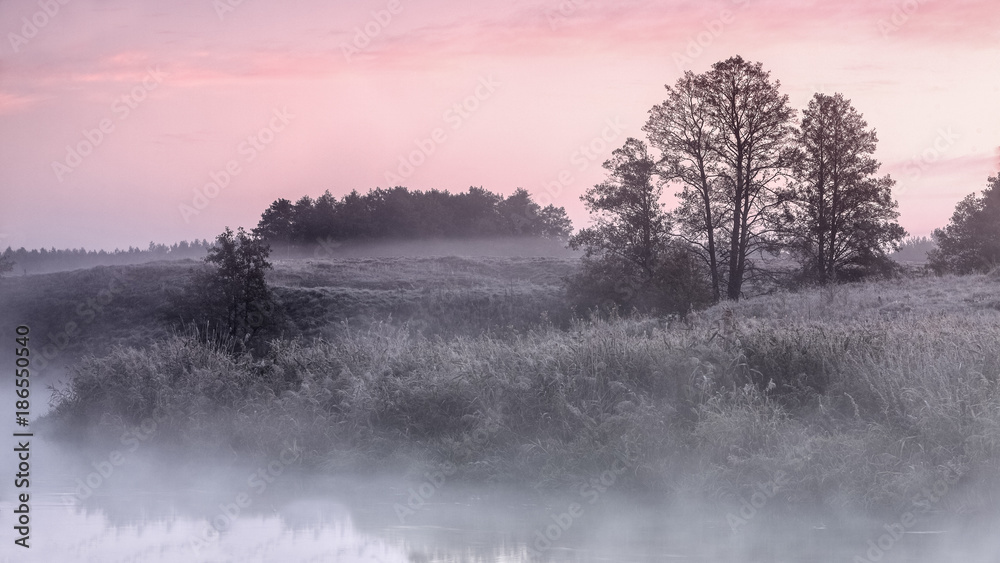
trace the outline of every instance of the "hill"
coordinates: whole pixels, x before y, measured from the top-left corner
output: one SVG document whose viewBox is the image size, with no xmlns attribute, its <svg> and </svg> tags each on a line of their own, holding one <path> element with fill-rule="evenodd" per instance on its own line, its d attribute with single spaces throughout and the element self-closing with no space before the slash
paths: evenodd
<svg viewBox="0 0 1000 563">
<path fill-rule="evenodd" d="M 289 336 L 313 337 L 335 331 L 345 323 L 359 328 L 381 321 L 408 322 L 436 333 L 476 332 L 513 326 L 522 327 L 537 321 L 545 310 L 566 322 L 569 314 L 562 302 L 561 278 L 575 270 L 576 258 L 426 257 L 342 258 L 278 259 L 268 278 L 290 316 Z M 176 331 L 174 306 L 196 270 L 206 267 L 202 262 L 189 259 L 117 266 L 105 266 L 62 272 L 0 278 L 0 320 L 6 326 L 27 323 L 42 340 L 38 344 L 41 355 L 51 361 L 107 352 L 114 345 L 145 346 Z"/>
</svg>

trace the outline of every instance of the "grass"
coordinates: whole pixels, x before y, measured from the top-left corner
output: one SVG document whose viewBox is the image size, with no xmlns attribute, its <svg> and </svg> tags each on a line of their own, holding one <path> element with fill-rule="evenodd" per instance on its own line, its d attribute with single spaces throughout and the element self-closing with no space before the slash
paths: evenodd
<svg viewBox="0 0 1000 563">
<path fill-rule="evenodd" d="M 682 321 L 635 318 L 576 320 L 561 305 L 556 281 L 573 263 L 554 259 L 412 259 L 300 261 L 278 265 L 273 282 L 298 324 L 297 337 L 276 340 L 264 357 L 236 356 L 182 334 L 154 338 L 146 345 L 119 345 L 82 359 L 49 422 L 69 437 L 88 433 L 114 437 L 148 417 L 161 422 L 156 441 L 181 447 L 250 457 L 275 455 L 291 440 L 303 448 L 305 464 L 327 472 L 423 471 L 429 466 L 454 463 L 461 479 L 561 487 L 576 485 L 619 462 L 627 465 L 620 487 L 736 503 L 780 472 L 787 476 L 773 504 L 876 511 L 897 509 L 945 474 L 961 475 L 957 493 L 946 496 L 933 509 L 973 513 L 994 505 L 1000 453 L 1000 281 L 990 276 L 912 278 L 770 295 L 719 305 Z"/>
<path fill-rule="evenodd" d="M 285 336 L 308 338 L 338 335 L 345 326 L 360 329 L 386 321 L 407 322 L 412 328 L 447 336 L 501 330 L 522 330 L 546 320 L 566 327 L 572 314 L 562 298 L 561 278 L 575 271 L 576 259 L 552 258 L 464 258 L 388 257 L 331 259 L 277 260 L 268 280 L 292 318 Z M 86 354 L 104 354 L 117 344 L 145 347 L 178 331 L 177 311 L 173 306 L 196 271 L 206 266 L 194 259 L 126 266 L 106 266 L 56 273 L 0 278 L 0 319 L 7 327 L 27 323 L 35 334 L 44 335 L 53 356 L 71 362 Z M 70 322 L 79 330 L 69 338 L 60 338 Z"/>
</svg>

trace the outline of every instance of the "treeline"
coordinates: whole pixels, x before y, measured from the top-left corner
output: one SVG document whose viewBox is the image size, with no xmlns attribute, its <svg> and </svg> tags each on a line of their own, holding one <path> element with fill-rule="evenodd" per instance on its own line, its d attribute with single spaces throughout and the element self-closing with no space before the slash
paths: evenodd
<svg viewBox="0 0 1000 563">
<path fill-rule="evenodd" d="M 151 242 L 147 248 L 132 247 L 110 251 L 100 250 L 43 248 L 28 250 L 23 247 L 16 250 L 9 247 L 0 255 L 0 276 L 6 271 L 14 275 L 44 273 L 105 265 L 127 265 L 167 259 L 203 259 L 214 243 L 206 239 L 190 241 L 182 241 L 171 245 L 159 244 Z"/>
<path fill-rule="evenodd" d="M 363 194 L 353 191 L 339 199 L 327 192 L 315 199 L 305 196 L 294 203 L 287 199 L 277 199 L 264 212 L 254 233 L 272 245 L 305 245 L 336 241 L 366 241 L 423 238 L 457 238 L 519 236 L 561 239 L 569 236 L 572 226 L 564 209 L 550 205 L 543 207 L 534 202 L 526 190 L 519 188 L 507 198 L 479 187 L 470 187 L 467 192 L 454 194 L 436 190 L 422 191 L 396 187 L 389 189 L 375 189 Z"/>
<path fill-rule="evenodd" d="M 929 255 L 937 246 L 933 239 L 925 236 L 919 237 L 908 237 L 901 242 L 898 250 L 891 254 L 890 257 L 897 262 L 925 263 L 928 261 Z"/>
</svg>

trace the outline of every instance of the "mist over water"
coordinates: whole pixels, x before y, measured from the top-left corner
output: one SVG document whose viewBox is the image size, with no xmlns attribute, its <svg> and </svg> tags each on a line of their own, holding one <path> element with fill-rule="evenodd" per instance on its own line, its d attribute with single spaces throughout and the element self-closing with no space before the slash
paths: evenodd
<svg viewBox="0 0 1000 563">
<path fill-rule="evenodd" d="M 187 457 L 146 447 L 118 458 L 111 452 L 83 444 L 75 448 L 36 438 L 32 443 L 32 547 L 28 557 L 4 545 L 2 561 L 159 562 L 281 561 L 286 562 L 380 562 L 675 561 L 732 562 L 765 561 L 832 561 L 996 562 L 1000 539 L 992 533 L 999 521 L 942 520 L 929 512 L 905 530 L 891 514 L 882 520 L 824 511 L 792 513 L 762 497 L 742 499 L 729 505 L 674 501 L 617 490 L 614 478 L 604 471 L 579 490 L 545 493 L 455 482 L 436 474 L 376 477 L 320 475 L 304 471 L 291 458 L 229 463 L 225 452 Z M 5 480 L 0 512 L 11 514 L 13 490 Z"/>
</svg>

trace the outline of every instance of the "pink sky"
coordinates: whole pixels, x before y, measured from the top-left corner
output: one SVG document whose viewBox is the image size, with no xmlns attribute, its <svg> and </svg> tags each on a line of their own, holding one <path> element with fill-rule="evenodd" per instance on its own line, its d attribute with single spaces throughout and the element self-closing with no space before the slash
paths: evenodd
<svg viewBox="0 0 1000 563">
<path fill-rule="evenodd" d="M 982 189 L 1000 167 L 1000 10 L 994 0 L 822 1 L 758 0 L 600 2 L 593 0 L 482 2 L 415 0 L 363 2 L 193 0 L 165 2 L 110 0 L 14 0 L 0 3 L 0 177 L 0 246 L 113 248 L 213 237 L 226 226 L 253 227 L 271 200 L 401 185 L 412 188 L 463 191 L 473 184 L 506 194 L 521 186 L 543 201 L 566 207 L 577 228 L 588 222 L 578 196 L 605 177 L 600 165 L 629 136 L 639 136 L 648 111 L 685 69 L 700 72 L 735 54 L 763 63 L 800 111 L 816 91 L 844 93 L 879 133 L 878 159 L 895 179 L 903 227 L 920 236 L 946 223 L 958 199 Z M 211 197 L 197 196 L 214 177 L 228 184 Z M 89 154 L 68 156 L 68 145 Z"/>
</svg>

